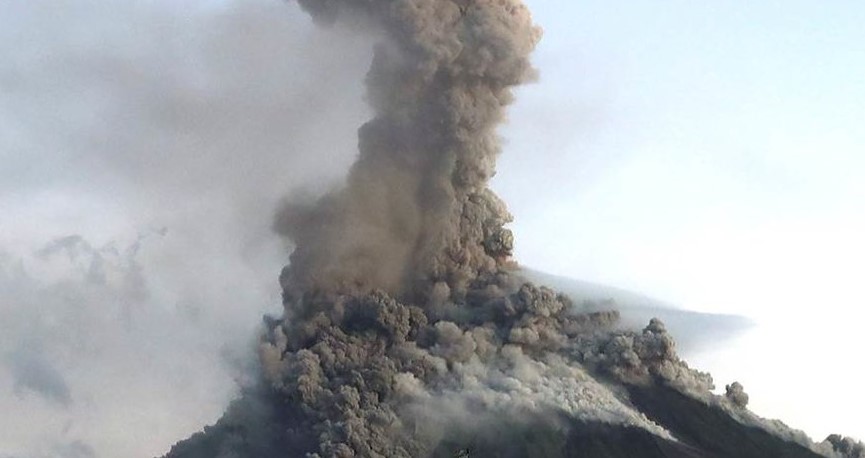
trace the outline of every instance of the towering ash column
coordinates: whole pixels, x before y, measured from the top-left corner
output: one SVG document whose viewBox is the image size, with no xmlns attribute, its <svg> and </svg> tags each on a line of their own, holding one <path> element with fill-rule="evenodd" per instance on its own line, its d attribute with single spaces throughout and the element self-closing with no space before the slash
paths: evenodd
<svg viewBox="0 0 865 458">
<path fill-rule="evenodd" d="M 479 447 L 479 456 L 516 457 L 629 456 L 814 456 L 806 439 L 793 455 L 783 441 L 765 437 L 749 446 L 756 454 L 740 453 L 744 437 L 756 437 L 745 423 L 765 426 L 745 410 L 741 386 L 732 386 L 726 397 L 713 396 L 711 376 L 691 369 L 678 358 L 672 338 L 658 319 L 636 333 L 615 328 L 616 311 L 579 315 L 568 298 L 524 281 L 507 271 L 513 240 L 504 226 L 511 218 L 502 202 L 487 188 L 500 147 L 495 130 L 512 98 L 511 89 L 534 76 L 528 57 L 541 35 L 520 0 L 297 0 L 317 21 L 365 28 L 380 38 L 367 79 L 368 98 L 376 116 L 359 130 L 359 155 L 343 187 L 310 204 L 288 203 L 279 210 L 274 227 L 296 245 L 289 266 L 281 273 L 285 315 L 268 321 L 259 345 L 261 383 L 233 404 L 218 423 L 172 449 L 170 458 L 196 458 L 206 456 L 348 458 L 401 458 L 466 456 L 466 447 Z M 697 434 L 687 423 L 691 416 L 707 423 Z M 673 435 L 678 430 L 707 453 Z M 677 403 L 676 415 L 667 415 L 669 403 Z M 724 452 L 727 443 L 734 443 L 735 453 Z"/>
<path fill-rule="evenodd" d="M 355 291 L 380 288 L 400 296 L 460 299 L 465 293 L 467 283 L 480 275 L 494 273 L 513 248 L 511 233 L 502 226 L 511 219 L 503 203 L 487 188 L 501 146 L 495 130 L 504 117 L 504 107 L 512 101 L 511 88 L 534 76 L 528 57 L 542 34 L 532 23 L 528 9 L 518 0 L 298 0 L 319 23 L 343 22 L 370 28 L 382 35 L 367 77 L 368 99 L 376 116 L 359 130 L 359 156 L 343 188 L 310 205 L 286 204 L 277 218 L 276 228 L 297 245 L 282 284 L 289 291 L 316 289 Z"/>
</svg>

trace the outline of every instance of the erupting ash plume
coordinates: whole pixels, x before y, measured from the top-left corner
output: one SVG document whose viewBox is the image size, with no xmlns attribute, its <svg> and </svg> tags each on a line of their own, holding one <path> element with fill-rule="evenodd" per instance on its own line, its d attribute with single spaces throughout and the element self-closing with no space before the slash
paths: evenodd
<svg viewBox="0 0 865 458">
<path fill-rule="evenodd" d="M 511 88 L 534 76 L 528 58 L 540 35 L 524 5 L 517 1 L 371 1 L 304 1 L 299 3 L 322 22 L 363 21 L 386 33 L 376 50 L 368 78 L 368 99 L 377 116 L 359 130 L 359 156 L 344 188 L 311 205 L 285 205 L 278 218 L 276 229 L 294 242 L 297 248 L 283 277 L 283 288 L 290 293 L 316 290 L 347 292 L 380 288 L 392 294 L 422 302 L 463 300 L 477 277 L 497 274 L 512 249 L 512 234 L 502 226 L 512 219 L 502 202 L 487 188 L 500 148 L 495 129 L 504 117 L 504 107 L 512 101 Z"/>
<path fill-rule="evenodd" d="M 542 33 L 520 0 L 298 0 L 319 23 L 367 27 L 381 34 L 367 78 L 368 100 L 376 116 L 359 129 L 359 155 L 343 187 L 313 202 L 287 201 L 279 210 L 273 227 L 296 247 L 280 278 L 285 309 L 283 318 L 269 321 L 259 348 L 263 384 L 233 405 L 220 423 L 174 448 L 168 456 L 234 456 L 395 457 L 454 456 L 464 444 L 510 443 L 509 449 L 488 456 L 565 456 L 566 440 L 533 442 L 526 438 L 540 431 L 553 431 L 563 438 L 580 424 L 618 425 L 675 444 L 674 434 L 633 407 L 626 387 L 658 384 L 715 403 L 747 420 L 747 397 L 740 384 L 730 386 L 726 397 L 711 396 L 712 378 L 690 368 L 676 356 L 674 344 L 661 321 L 653 320 L 641 333 L 617 330 L 615 311 L 578 315 L 568 298 L 521 279 L 512 260 L 513 236 L 505 226 L 512 219 L 503 202 L 487 187 L 501 146 L 495 130 L 513 99 L 512 88 L 535 77 L 529 58 Z"/>
</svg>

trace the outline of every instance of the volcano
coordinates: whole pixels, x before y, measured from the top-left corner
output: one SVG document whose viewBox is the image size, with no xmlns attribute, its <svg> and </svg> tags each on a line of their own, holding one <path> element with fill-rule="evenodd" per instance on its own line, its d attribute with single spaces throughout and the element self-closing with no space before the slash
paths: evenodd
<svg viewBox="0 0 865 458">
<path fill-rule="evenodd" d="M 843 438 L 818 444 L 780 423 L 762 420 L 747 410 L 748 396 L 737 382 L 726 387 L 726 395 L 714 395 L 712 376 L 691 368 L 678 356 L 674 340 L 661 320 L 652 317 L 642 329 L 622 326 L 622 311 L 603 306 L 587 311 L 568 296 L 532 282 L 513 258 L 514 236 L 506 226 L 512 219 L 505 205 L 488 187 L 501 146 L 496 130 L 513 98 L 513 88 L 536 77 L 529 57 L 542 35 L 521 0 L 298 0 L 318 24 L 366 31 L 380 38 L 366 79 L 367 98 L 375 116 L 358 130 L 358 157 L 342 186 L 313 201 L 286 200 L 276 213 L 273 228 L 293 246 L 289 265 L 280 273 L 284 314 L 266 320 L 259 344 L 259 377 L 213 426 L 174 446 L 166 457 L 602 457 L 811 457 L 846 454 Z"/>
</svg>

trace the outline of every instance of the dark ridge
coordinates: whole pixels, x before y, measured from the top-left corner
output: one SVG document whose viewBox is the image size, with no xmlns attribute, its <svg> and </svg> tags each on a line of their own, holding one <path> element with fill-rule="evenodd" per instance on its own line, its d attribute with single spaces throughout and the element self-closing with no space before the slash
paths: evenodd
<svg viewBox="0 0 865 458">
<path fill-rule="evenodd" d="M 527 424 L 506 423 L 493 434 L 488 433 L 465 441 L 443 441 L 433 454 L 433 458 L 472 457 L 529 458 L 568 458 L 587 457 L 610 458 L 714 458 L 718 456 L 709 454 L 683 443 L 668 440 L 639 428 L 593 422 L 589 423 L 573 420 L 565 427 L 557 427 L 544 421 Z"/>
<path fill-rule="evenodd" d="M 575 431 L 569 441 L 571 453 L 567 457 L 608 457 L 681 458 L 714 458 L 718 455 L 711 454 L 683 443 L 668 440 L 638 428 L 604 425 L 596 423 L 583 426 Z"/>
<path fill-rule="evenodd" d="M 455 428 L 428 454 L 432 458 L 470 458 L 474 457 L 527 458 L 815 458 L 822 456 L 798 444 L 787 441 L 761 429 L 741 424 L 721 409 L 667 387 L 653 386 L 628 386 L 632 404 L 648 417 L 672 433 L 679 440 L 670 440 L 636 427 L 575 420 L 554 414 L 500 419 L 495 423 L 479 428 Z M 258 393 L 249 393 L 233 404 L 218 423 L 175 445 L 165 458 L 208 458 L 217 457 L 250 458 L 302 457 L 315 449 L 317 438 L 292 434 L 292 426 L 298 420 L 285 415 L 291 408 L 277 409 L 278 401 Z"/>
<path fill-rule="evenodd" d="M 741 424 L 721 409 L 683 394 L 669 387 L 657 386 L 630 386 L 629 390 L 632 403 L 649 418 L 664 427 L 680 440 L 708 453 L 708 456 L 747 458 L 764 458 L 768 457 L 789 458 L 817 458 L 821 456 L 799 444 L 788 442 L 762 429 Z"/>
<path fill-rule="evenodd" d="M 429 458 L 465 458 L 486 457 L 509 458 L 574 458 L 578 457 L 619 458 L 714 458 L 723 456 L 707 453 L 683 443 L 667 440 L 639 428 L 599 423 L 589 423 L 571 420 L 567 425 L 559 419 L 518 418 L 491 425 L 479 432 L 454 431 L 430 453 Z M 252 405 L 248 397 L 235 403 L 226 415 L 216 424 L 175 445 L 164 458 L 266 458 L 303 457 L 315 447 L 316 441 L 312 438 L 307 439 L 308 448 L 303 450 L 284 437 L 288 424 L 248 416 L 261 406 Z"/>
</svg>

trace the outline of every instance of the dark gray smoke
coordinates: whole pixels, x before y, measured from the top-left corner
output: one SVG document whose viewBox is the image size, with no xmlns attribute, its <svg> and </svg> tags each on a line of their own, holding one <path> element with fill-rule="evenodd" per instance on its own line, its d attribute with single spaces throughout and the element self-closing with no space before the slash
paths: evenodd
<svg viewBox="0 0 865 458">
<path fill-rule="evenodd" d="M 301 5 L 322 22 L 363 22 L 386 35 L 377 47 L 367 79 L 368 99 L 376 117 L 359 130 L 359 156 L 344 187 L 312 205 L 287 204 L 276 221 L 277 230 L 295 242 L 297 247 L 282 281 L 286 290 L 328 289 L 338 291 L 361 291 L 379 287 L 393 294 L 417 294 L 417 300 L 464 299 L 472 281 L 482 275 L 495 274 L 512 249 L 512 235 L 503 226 L 512 219 L 502 202 L 487 188 L 500 147 L 495 128 L 504 119 L 504 107 L 512 101 L 511 88 L 534 76 L 528 57 L 541 35 L 521 1 L 491 2 L 430 1 L 406 2 L 300 1 Z"/>
<path fill-rule="evenodd" d="M 839 435 L 832 434 L 825 441 L 832 445 L 833 450 L 843 458 L 865 458 L 865 444 L 849 437 L 844 437 Z"/>
<path fill-rule="evenodd" d="M 512 272 L 513 235 L 504 226 L 512 219 L 505 206 L 487 186 L 500 150 L 496 129 L 513 98 L 511 88 L 535 77 L 528 58 L 541 35 L 521 1 L 299 1 L 319 22 L 359 24 L 383 32 L 367 77 L 368 98 L 376 116 L 359 130 L 359 155 L 343 187 L 312 203 L 287 202 L 280 210 L 274 227 L 297 247 L 281 277 L 286 311 L 283 319 L 271 324 L 261 346 L 261 359 L 268 384 L 297 411 L 284 447 L 316 456 L 428 456 L 456 424 L 509 412 L 565 412 L 572 417 L 636 425 L 664 436 L 665 431 L 628 407 L 611 389 L 589 376 L 588 367 L 636 384 L 660 377 L 683 386 L 711 386 L 711 382 L 690 372 L 675 356 L 672 341 L 660 322 L 653 321 L 642 334 L 600 332 L 617 321 L 615 312 L 575 316 L 568 298 L 525 282 Z"/>
<path fill-rule="evenodd" d="M 181 444 L 173 450 L 174 456 L 224 456 L 399 457 L 454 456 L 445 446 L 456 437 L 500 437 L 500 428 L 543 420 L 546 429 L 568 429 L 568 420 L 629 426 L 674 441 L 672 435 L 632 406 L 624 386 L 662 384 L 732 411 L 743 410 L 748 399 L 739 384 L 730 385 L 726 398 L 712 395 L 712 377 L 689 368 L 677 355 L 673 340 L 660 320 L 652 320 L 640 333 L 617 329 L 618 314 L 612 310 L 580 315 L 567 297 L 524 280 L 514 271 L 512 233 L 504 226 L 512 219 L 503 203 L 488 187 L 501 147 L 496 131 L 513 99 L 512 88 L 535 77 L 529 57 L 541 34 L 521 0 L 298 0 L 317 22 L 370 29 L 381 36 L 365 83 L 374 117 L 359 129 L 359 154 L 343 186 L 312 202 L 286 201 L 278 211 L 274 228 L 295 246 L 290 263 L 280 275 L 285 311 L 281 319 L 269 319 L 259 349 L 264 382 L 247 401 L 238 401 L 215 428 L 231 439 L 216 445 L 206 430 L 195 445 Z"/>
<path fill-rule="evenodd" d="M 749 395 L 744 391 L 744 387 L 738 382 L 733 383 L 725 387 L 726 392 L 725 395 L 733 404 L 742 408 L 746 408 L 749 401 Z"/>
</svg>

